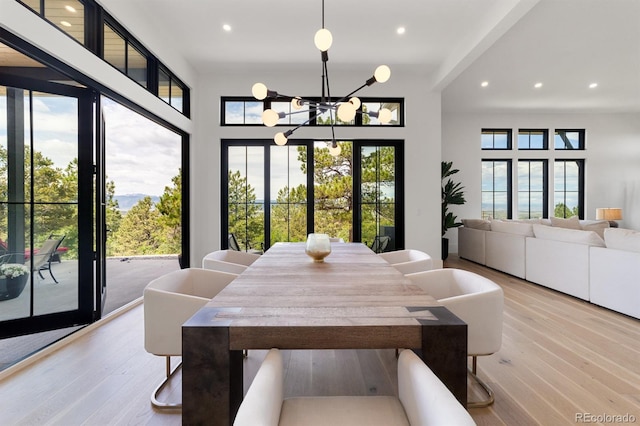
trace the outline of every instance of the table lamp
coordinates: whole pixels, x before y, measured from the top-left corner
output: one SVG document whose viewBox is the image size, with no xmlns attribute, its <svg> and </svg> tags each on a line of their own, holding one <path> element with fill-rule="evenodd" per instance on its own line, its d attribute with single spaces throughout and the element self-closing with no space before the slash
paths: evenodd
<svg viewBox="0 0 640 426">
<path fill-rule="evenodd" d="M 617 228 L 618 224 L 616 220 L 622 220 L 622 208 L 596 208 L 596 220 L 605 220 L 609 221 L 610 226 Z"/>
</svg>

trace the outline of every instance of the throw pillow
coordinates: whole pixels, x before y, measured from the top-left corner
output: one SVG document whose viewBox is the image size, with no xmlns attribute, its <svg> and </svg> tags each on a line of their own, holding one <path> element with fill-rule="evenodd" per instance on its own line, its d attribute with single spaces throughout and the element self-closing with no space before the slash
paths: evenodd
<svg viewBox="0 0 640 426">
<path fill-rule="evenodd" d="M 572 243 L 583 244 L 591 246 L 605 247 L 605 241 L 597 235 L 594 231 L 586 231 L 547 226 L 543 225 L 533 225 L 533 230 L 536 238 Z"/>
<path fill-rule="evenodd" d="M 550 218 L 551 222 L 551 226 L 555 227 L 559 227 L 569 229 L 580 230 L 581 228 L 578 216 L 573 216 L 567 219 L 554 217 Z"/>
<path fill-rule="evenodd" d="M 605 229 L 610 227 L 609 221 L 604 220 L 598 221 L 586 221 L 581 224 L 581 229 L 584 230 L 593 231 L 597 233 L 600 237 L 604 239 L 604 233 Z"/>
<path fill-rule="evenodd" d="M 533 237 L 533 225 L 528 223 L 523 223 L 511 221 L 499 221 L 495 220 L 491 222 L 491 230 L 497 232 L 507 233 L 524 236 Z"/>
<path fill-rule="evenodd" d="M 491 229 L 490 223 L 488 220 L 480 219 L 462 219 L 463 226 L 470 228 L 488 231 L 492 230 Z"/>
<path fill-rule="evenodd" d="M 640 252 L 640 232 L 627 229 L 615 228 L 608 228 L 604 230 L 604 238 L 607 248 L 636 252 Z"/>
</svg>

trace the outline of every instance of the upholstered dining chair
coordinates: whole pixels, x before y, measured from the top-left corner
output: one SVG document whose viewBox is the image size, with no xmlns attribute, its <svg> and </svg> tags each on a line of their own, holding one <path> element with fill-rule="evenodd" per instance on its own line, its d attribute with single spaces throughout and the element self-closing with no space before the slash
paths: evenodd
<svg viewBox="0 0 640 426">
<path fill-rule="evenodd" d="M 433 260 L 428 254 L 418 250 L 412 249 L 404 249 L 406 250 L 401 250 L 379 253 L 379 256 L 384 259 L 403 274 L 407 274 L 425 271 L 433 269 Z"/>
<path fill-rule="evenodd" d="M 152 405 L 160 409 L 178 409 L 182 407 L 182 403 L 169 403 L 157 401 L 158 395 L 181 366 L 181 362 L 172 372 L 171 365 L 171 356 L 182 356 L 182 324 L 201 308 L 238 276 L 225 272 L 193 268 L 187 268 L 171 272 L 153 280 L 145 288 L 143 294 L 144 318 L 144 343 L 146 351 L 155 355 L 166 357 L 166 377 L 154 391 L 151 397 Z"/>
<path fill-rule="evenodd" d="M 477 357 L 491 355 L 500 349 L 502 341 L 503 315 L 504 296 L 502 288 L 494 282 L 473 272 L 451 268 L 428 271 L 406 275 L 410 280 L 436 299 L 468 325 L 468 354 L 472 359 L 471 375 L 487 394 L 487 398 L 481 401 L 468 402 L 467 406 L 471 408 L 488 406 L 494 402 L 494 394 L 490 387 L 477 376 Z"/>
<path fill-rule="evenodd" d="M 415 353 L 409 350 L 401 351 L 398 360 L 398 396 L 354 396 L 302 397 L 284 398 L 284 380 L 282 356 L 278 349 L 271 349 L 259 369 L 239 409 L 233 426 L 280 426 L 303 425 L 307 426 L 342 425 L 392 426 L 397 425 L 418 425 L 422 426 L 439 425 L 455 425 L 459 426 L 476 425 L 470 415 L 447 388 Z"/>
<path fill-rule="evenodd" d="M 260 255 L 256 254 L 233 250 L 229 249 L 230 250 L 219 250 L 209 253 L 203 257 L 202 264 L 203 269 L 215 270 L 238 274 L 242 273 L 245 269 L 258 259 L 260 258 Z"/>
</svg>

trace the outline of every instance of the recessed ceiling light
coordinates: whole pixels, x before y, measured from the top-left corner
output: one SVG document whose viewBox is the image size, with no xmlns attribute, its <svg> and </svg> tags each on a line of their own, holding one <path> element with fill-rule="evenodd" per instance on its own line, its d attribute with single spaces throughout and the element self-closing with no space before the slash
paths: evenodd
<svg viewBox="0 0 640 426">
<path fill-rule="evenodd" d="M 589 83 L 589 88 L 591 88 L 592 89 L 597 87 L 598 85 L 598 83 L 591 83 L 590 85 Z"/>
<path fill-rule="evenodd" d="M 77 12 L 75 8 L 69 5 L 67 5 L 66 4 L 65 9 L 68 11 L 72 13 L 76 13 Z"/>
<path fill-rule="evenodd" d="M 228 24 L 224 24 L 222 28 L 223 28 L 223 30 L 228 32 L 231 31 L 231 26 Z"/>
<path fill-rule="evenodd" d="M 481 83 L 481 87 L 486 87 L 490 84 L 489 83 L 488 81 L 484 81 Z"/>
<path fill-rule="evenodd" d="M 534 88 L 541 88 L 543 85 L 543 83 L 539 82 L 534 84 Z"/>
<path fill-rule="evenodd" d="M 398 27 L 396 31 L 397 31 L 397 34 L 404 34 L 406 30 L 405 27 Z"/>
<path fill-rule="evenodd" d="M 65 21 L 61 21 L 60 23 L 61 25 L 66 27 L 70 27 L 72 26 L 69 22 Z"/>
</svg>

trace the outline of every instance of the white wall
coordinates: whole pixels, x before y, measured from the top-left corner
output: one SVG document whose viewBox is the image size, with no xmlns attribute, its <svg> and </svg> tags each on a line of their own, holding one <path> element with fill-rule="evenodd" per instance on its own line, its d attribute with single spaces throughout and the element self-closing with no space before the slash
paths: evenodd
<svg viewBox="0 0 640 426">
<path fill-rule="evenodd" d="M 308 68 L 284 64 L 278 67 L 261 65 L 236 67 L 228 66 L 199 76 L 198 96 L 193 107 L 195 127 L 192 151 L 192 264 L 196 264 L 207 253 L 220 247 L 220 139 L 258 138 L 271 139 L 275 129 L 262 127 L 249 128 L 220 126 L 220 96 L 251 96 L 251 86 L 259 80 L 272 89 L 289 95 L 320 96 L 320 65 Z M 415 69 L 393 66 L 391 79 L 386 84 L 376 84 L 359 92 L 359 96 L 405 97 L 406 126 L 402 128 L 336 128 L 338 138 L 405 139 L 405 197 L 406 246 L 426 251 L 436 259 L 440 259 L 440 93 L 427 93 L 423 77 Z M 371 76 L 375 67 L 359 69 L 340 69 L 338 65 L 330 64 L 331 91 L 333 96 L 349 93 Z M 295 136 L 301 138 L 329 138 L 328 129 L 309 127 L 296 131 Z"/>
<path fill-rule="evenodd" d="M 549 128 L 551 146 L 555 128 L 586 128 L 586 150 L 582 152 L 550 151 L 548 158 L 586 158 L 585 188 L 585 219 L 595 219 L 595 209 L 599 207 L 623 207 L 624 219 L 618 223 L 621 227 L 640 230 L 640 114 L 525 114 L 498 114 L 448 113 L 443 115 L 442 127 L 443 137 L 442 159 L 454 162 L 454 166 L 462 171 L 455 176 L 465 185 L 466 204 L 452 209 L 459 218 L 479 218 L 481 214 L 481 161 L 482 157 L 499 158 L 541 158 L 538 152 L 482 152 L 480 148 L 481 128 L 513 128 L 514 144 L 518 128 Z M 451 240 L 451 252 L 457 252 L 457 229 L 448 232 Z"/>
</svg>

